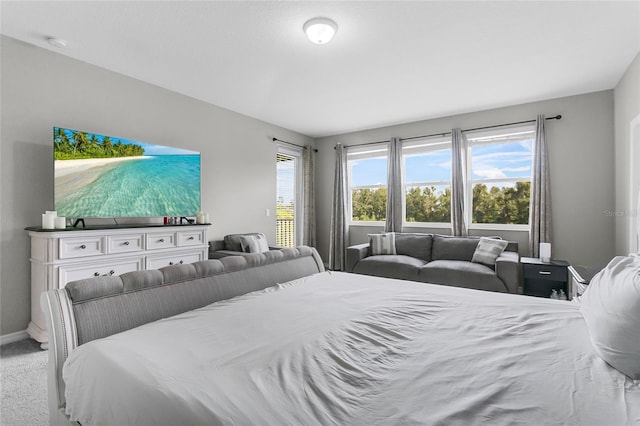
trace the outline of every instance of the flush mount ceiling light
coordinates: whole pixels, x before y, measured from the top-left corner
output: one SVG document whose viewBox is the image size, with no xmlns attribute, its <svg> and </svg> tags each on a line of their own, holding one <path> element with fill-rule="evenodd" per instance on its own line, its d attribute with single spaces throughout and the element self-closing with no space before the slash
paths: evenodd
<svg viewBox="0 0 640 426">
<path fill-rule="evenodd" d="M 67 42 L 63 39 L 55 37 L 47 37 L 47 42 L 51 45 L 57 48 L 64 48 L 67 46 Z"/>
<path fill-rule="evenodd" d="M 320 44 L 324 44 L 330 41 L 336 32 L 338 28 L 336 23 L 330 19 L 319 17 L 308 20 L 304 25 L 303 29 L 307 36 L 313 43 Z"/>
</svg>

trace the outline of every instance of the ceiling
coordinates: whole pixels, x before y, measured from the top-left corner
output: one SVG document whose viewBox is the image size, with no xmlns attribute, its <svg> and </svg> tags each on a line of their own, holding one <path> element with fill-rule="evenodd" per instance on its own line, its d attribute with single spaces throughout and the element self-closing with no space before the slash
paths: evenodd
<svg viewBox="0 0 640 426">
<path fill-rule="evenodd" d="M 216 105 L 314 137 L 318 137 L 613 88 L 640 50 L 640 1 L 470 1 L 142 1 L 1 1 L 1 32 L 5 35 Z M 319 46 L 307 40 L 301 28 L 306 20 L 319 16 L 330 17 L 340 26 L 332 42 Z M 63 38 L 69 43 L 63 50 L 51 46 L 46 41 L 47 35 Z"/>
</svg>

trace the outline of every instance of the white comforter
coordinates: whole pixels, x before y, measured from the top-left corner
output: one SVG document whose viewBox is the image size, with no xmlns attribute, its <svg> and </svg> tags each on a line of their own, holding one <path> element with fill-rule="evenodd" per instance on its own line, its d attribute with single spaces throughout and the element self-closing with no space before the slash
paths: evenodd
<svg viewBox="0 0 640 426">
<path fill-rule="evenodd" d="M 578 303 L 463 289 L 340 273 L 325 272 L 271 289 L 215 304 L 83 345 L 71 353 L 62 371 L 66 385 L 67 414 L 84 425 L 209 425 L 220 424 L 265 425 L 310 425 L 317 424 L 362 425 L 394 424 L 398 425 L 545 424 L 616 425 L 640 423 L 640 381 L 631 380 L 594 355 Z"/>
</svg>

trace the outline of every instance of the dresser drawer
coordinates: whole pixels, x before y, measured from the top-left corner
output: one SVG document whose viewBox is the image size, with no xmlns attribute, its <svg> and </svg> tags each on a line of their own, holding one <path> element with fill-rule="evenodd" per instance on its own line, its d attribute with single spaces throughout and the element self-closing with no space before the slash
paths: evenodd
<svg viewBox="0 0 640 426">
<path fill-rule="evenodd" d="M 191 263 L 203 260 L 203 253 L 201 252 L 195 253 L 191 253 L 177 254 L 170 254 L 162 256 L 148 256 L 147 260 L 146 269 L 158 269 L 163 267 L 181 264 Z"/>
<path fill-rule="evenodd" d="M 108 253 L 123 253 L 143 250 L 144 246 L 144 234 L 133 234 L 129 235 L 124 235 L 108 236 L 107 239 Z"/>
<path fill-rule="evenodd" d="M 204 232 L 198 231 L 194 231 L 192 232 L 178 232 L 178 246 L 200 245 L 204 242 Z"/>
<path fill-rule="evenodd" d="M 144 270 L 143 257 L 140 257 L 127 260 L 120 260 L 116 263 L 95 264 L 90 266 L 61 266 L 59 269 L 59 277 L 60 289 L 69 282 L 104 275 L 119 275 L 128 272 Z"/>
<path fill-rule="evenodd" d="M 176 247 L 176 242 L 175 233 L 153 233 L 147 234 L 147 238 L 146 245 L 147 250 L 151 250 L 158 249 Z"/>
<path fill-rule="evenodd" d="M 99 236 L 93 237 L 67 238 L 61 238 L 59 241 L 59 259 L 66 259 L 91 256 L 102 255 L 104 254 L 103 238 Z"/>
<path fill-rule="evenodd" d="M 523 268 L 523 275 L 525 279 L 549 280 L 554 281 L 561 281 L 566 282 L 568 278 L 567 266 L 543 265 L 535 265 L 525 264 Z"/>
</svg>

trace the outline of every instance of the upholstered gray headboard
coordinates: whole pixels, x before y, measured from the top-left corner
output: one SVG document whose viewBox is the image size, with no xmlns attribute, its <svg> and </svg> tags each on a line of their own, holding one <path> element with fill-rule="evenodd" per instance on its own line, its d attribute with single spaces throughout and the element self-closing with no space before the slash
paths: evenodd
<svg viewBox="0 0 640 426">
<path fill-rule="evenodd" d="M 154 321 L 208 305 L 217 301 L 223 300 L 324 271 L 323 263 L 315 248 L 303 246 L 241 256 L 231 256 L 220 259 L 166 267 L 159 270 L 136 271 L 116 276 L 97 277 L 68 283 L 65 288 L 44 292 L 41 297 L 41 304 L 46 318 L 49 336 L 49 405 L 51 424 L 69 423 L 63 413 L 65 403 L 62 367 L 70 352 L 79 345 Z"/>
</svg>

